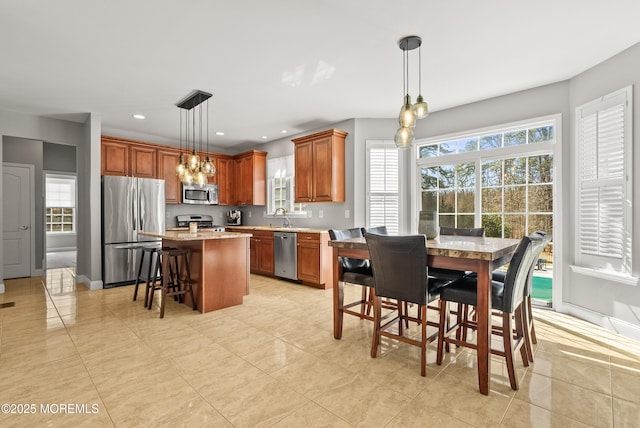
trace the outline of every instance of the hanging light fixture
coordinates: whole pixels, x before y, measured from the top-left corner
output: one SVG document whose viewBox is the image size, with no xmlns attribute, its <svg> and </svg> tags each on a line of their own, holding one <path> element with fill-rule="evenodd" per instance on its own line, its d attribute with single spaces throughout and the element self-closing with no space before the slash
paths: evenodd
<svg viewBox="0 0 640 428">
<path fill-rule="evenodd" d="M 419 93 L 416 104 L 412 105 L 409 93 L 409 62 L 408 51 L 412 50 L 421 46 L 421 38 L 417 36 L 407 36 L 400 40 L 398 44 L 403 53 L 403 104 L 400 111 L 399 118 L 399 128 L 396 133 L 395 138 L 396 145 L 401 148 L 406 148 L 410 146 L 414 139 L 414 134 L 413 129 L 416 123 L 416 119 L 427 117 L 427 104 L 424 100 L 421 94 L 421 76 L 419 76 Z M 421 59 L 420 57 L 419 73 L 421 74 Z"/>
<path fill-rule="evenodd" d="M 182 101 L 177 104 L 180 109 L 180 155 L 178 163 L 176 167 L 176 172 L 182 183 L 189 184 L 195 183 L 203 187 L 207 182 L 207 177 L 215 175 L 215 168 L 208 155 L 206 157 L 204 162 L 202 162 L 196 148 L 196 135 L 199 135 L 199 150 L 202 151 L 202 133 L 203 129 L 202 112 L 202 103 L 207 100 L 207 127 L 206 131 L 207 139 L 207 152 L 208 150 L 208 99 L 212 96 L 209 92 L 195 91 Z M 188 152 L 191 147 L 191 152 L 187 157 L 185 161 L 182 151 L 182 110 L 185 110 L 185 150 Z M 196 127 L 196 113 L 195 109 L 198 105 L 199 121 Z M 189 124 L 191 121 L 191 129 Z"/>
</svg>

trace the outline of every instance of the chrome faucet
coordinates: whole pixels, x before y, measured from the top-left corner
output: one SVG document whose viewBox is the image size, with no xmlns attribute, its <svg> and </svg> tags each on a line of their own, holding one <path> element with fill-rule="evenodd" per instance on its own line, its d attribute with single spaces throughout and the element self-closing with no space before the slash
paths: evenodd
<svg viewBox="0 0 640 428">
<path fill-rule="evenodd" d="M 274 215 L 278 215 L 280 213 L 284 218 L 283 227 L 288 228 L 294 227 L 291 221 L 287 216 L 287 212 L 285 208 L 281 207 L 275 210 Z"/>
</svg>

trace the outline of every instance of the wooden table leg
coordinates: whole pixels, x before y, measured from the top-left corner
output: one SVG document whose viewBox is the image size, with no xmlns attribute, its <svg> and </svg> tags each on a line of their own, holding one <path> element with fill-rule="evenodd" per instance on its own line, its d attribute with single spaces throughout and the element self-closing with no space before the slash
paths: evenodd
<svg viewBox="0 0 640 428">
<path fill-rule="evenodd" d="M 482 394 L 489 395 L 490 368 L 490 350 L 492 325 L 491 316 L 491 272 L 489 268 L 489 263 L 481 263 L 477 273 L 478 276 L 477 287 L 477 351 L 478 375 L 479 389 Z"/>
<path fill-rule="evenodd" d="M 339 248 L 333 246 L 333 311 L 334 333 L 334 339 L 341 339 L 343 326 L 343 311 L 342 313 L 344 293 L 342 279 L 343 269 L 338 257 Z"/>
</svg>

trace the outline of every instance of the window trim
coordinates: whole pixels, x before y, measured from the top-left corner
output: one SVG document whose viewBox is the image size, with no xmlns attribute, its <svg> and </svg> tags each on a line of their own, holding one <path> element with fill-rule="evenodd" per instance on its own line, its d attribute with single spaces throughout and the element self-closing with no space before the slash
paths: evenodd
<svg viewBox="0 0 640 428">
<path fill-rule="evenodd" d="M 365 140 L 365 168 L 366 172 L 365 177 L 365 223 L 366 227 L 379 226 L 370 224 L 370 214 L 371 216 L 370 203 L 371 190 L 370 187 L 370 158 L 369 154 L 371 149 L 394 149 L 398 150 L 398 201 L 399 205 L 398 210 L 398 233 L 402 233 L 405 231 L 404 220 L 406 210 L 404 200 L 404 187 L 402 173 L 405 168 L 405 157 L 404 151 L 398 148 L 393 140 Z"/>
<path fill-rule="evenodd" d="M 627 247 L 629 263 L 627 271 L 622 261 L 620 270 L 614 269 L 609 263 L 609 259 L 605 256 L 590 255 L 584 258 L 579 248 L 581 242 L 579 233 L 580 225 L 580 189 L 581 185 L 579 160 L 580 152 L 579 137 L 581 133 L 581 119 L 584 115 L 602 111 L 616 104 L 616 98 L 624 98 L 625 105 L 624 118 L 625 125 L 624 130 L 624 174 L 625 178 L 624 195 L 626 206 L 624 210 L 623 229 L 632 239 L 633 233 L 633 170 L 632 166 L 633 150 L 633 84 L 577 106 L 574 112 L 574 155 L 576 160 L 574 176 L 575 182 L 573 187 L 574 197 L 575 222 L 574 227 L 574 264 L 570 265 L 573 272 L 593 277 L 609 280 L 615 282 L 634 286 L 638 284 L 638 277 L 633 276 L 633 247 L 632 243 Z M 585 258 L 591 261 L 595 260 L 597 265 L 587 262 Z"/>
<path fill-rule="evenodd" d="M 45 192 L 44 197 L 44 230 L 46 235 L 60 236 L 64 235 L 68 236 L 77 234 L 78 220 L 78 182 L 76 174 L 59 172 L 50 172 L 44 171 L 44 188 Z M 47 231 L 46 209 L 51 208 L 61 208 L 59 207 L 49 207 L 47 204 L 47 197 L 46 193 L 47 179 L 59 179 L 74 180 L 74 203 L 72 208 L 73 212 L 73 216 L 72 231 Z"/>
</svg>

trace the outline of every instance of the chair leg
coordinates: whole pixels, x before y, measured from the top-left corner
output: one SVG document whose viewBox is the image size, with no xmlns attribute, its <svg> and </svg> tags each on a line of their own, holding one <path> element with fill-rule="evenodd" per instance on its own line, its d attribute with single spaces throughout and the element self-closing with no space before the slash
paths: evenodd
<svg viewBox="0 0 640 428">
<path fill-rule="evenodd" d="M 374 323 L 374 328 L 372 341 L 371 354 L 372 359 L 377 357 L 378 348 L 380 341 L 380 333 L 381 311 L 381 306 L 380 297 L 374 296 L 373 301 Z"/>
<path fill-rule="evenodd" d="M 427 313 L 426 315 L 427 305 L 422 305 L 424 306 L 420 306 L 418 310 L 420 314 L 421 324 L 422 330 L 421 353 L 421 376 L 426 376 L 426 358 L 427 336 L 427 329 L 426 331 L 427 323 Z"/>
<path fill-rule="evenodd" d="M 524 366 L 529 366 L 529 362 L 533 360 L 532 354 L 530 354 L 525 316 L 523 305 L 522 302 L 514 312 L 515 330 L 516 334 L 516 338 L 522 342 L 520 346 L 520 351 Z"/>
<path fill-rule="evenodd" d="M 531 340 L 533 344 L 537 344 L 537 339 L 534 326 L 532 309 L 531 296 L 527 296 L 526 299 L 527 307 L 527 315 L 530 334 Z"/>
<path fill-rule="evenodd" d="M 366 311 L 368 311 L 367 291 L 365 286 L 362 286 L 362 293 L 361 300 L 362 298 L 361 309 L 361 314 L 364 315 Z"/>
<path fill-rule="evenodd" d="M 511 389 L 518 390 L 518 381 L 515 370 L 513 351 L 513 338 L 512 313 L 504 312 L 502 316 L 502 327 L 503 343 L 507 368 L 508 373 L 511 386 Z"/>
<path fill-rule="evenodd" d="M 436 363 L 440 366 L 442 363 L 444 350 L 445 332 L 448 328 L 448 321 L 447 323 L 448 315 L 448 302 L 444 300 L 439 301 L 440 316 L 440 320 L 438 330 L 437 358 Z"/>
<path fill-rule="evenodd" d="M 133 301 L 136 301 L 137 297 L 140 279 L 140 275 L 141 275 L 144 257 L 145 252 L 143 251 L 142 251 L 138 269 L 136 280 L 135 284 L 133 297 Z M 146 307 L 146 302 L 145 305 Z"/>
</svg>

